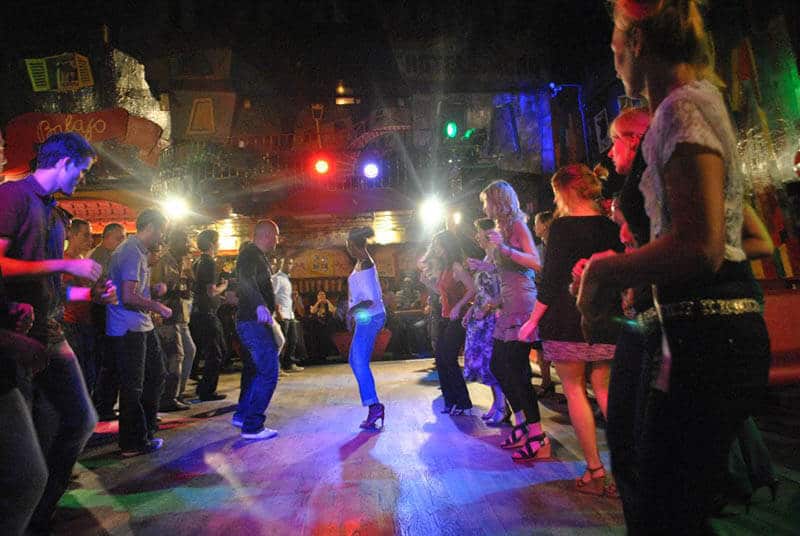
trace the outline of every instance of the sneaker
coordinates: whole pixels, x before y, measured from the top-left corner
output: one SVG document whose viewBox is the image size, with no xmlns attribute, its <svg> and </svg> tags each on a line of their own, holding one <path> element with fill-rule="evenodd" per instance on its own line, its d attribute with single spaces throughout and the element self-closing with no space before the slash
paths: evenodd
<svg viewBox="0 0 800 536">
<path fill-rule="evenodd" d="M 298 372 L 305 370 L 304 367 L 299 367 L 296 363 L 292 363 L 288 368 L 284 369 L 284 371 L 289 373 Z"/>
<path fill-rule="evenodd" d="M 122 457 L 127 458 L 137 456 L 154 452 L 162 448 L 164 440 L 160 438 L 154 438 L 146 443 L 143 447 L 139 449 L 128 450 L 124 450 L 120 453 Z"/>
<path fill-rule="evenodd" d="M 242 428 L 243 424 L 243 419 L 239 417 L 234 416 L 231 420 L 231 424 L 235 427 L 240 428 Z"/>
<path fill-rule="evenodd" d="M 264 427 L 260 432 L 248 433 L 243 432 L 241 435 L 241 439 L 256 440 L 269 439 L 276 436 L 279 433 L 275 430 Z"/>
<path fill-rule="evenodd" d="M 227 398 L 227 394 L 216 393 L 212 393 L 212 394 L 204 396 L 199 396 L 198 394 L 198 398 L 202 401 L 217 401 L 222 400 Z"/>
<path fill-rule="evenodd" d="M 168 401 L 164 404 L 159 406 L 159 411 L 164 412 L 170 412 L 181 411 L 185 410 L 190 409 L 190 406 L 178 400 L 171 400 L 173 401 Z"/>
</svg>

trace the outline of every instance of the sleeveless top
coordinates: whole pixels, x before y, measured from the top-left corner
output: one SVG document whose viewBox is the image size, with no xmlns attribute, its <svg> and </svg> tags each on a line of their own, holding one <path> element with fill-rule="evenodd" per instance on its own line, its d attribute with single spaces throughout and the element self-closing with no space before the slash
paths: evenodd
<svg viewBox="0 0 800 536">
<path fill-rule="evenodd" d="M 381 314 L 385 314 L 385 307 L 382 298 L 382 292 L 376 268 L 374 265 L 372 267 L 362 270 L 353 270 L 348 279 L 348 309 L 364 301 L 371 301 L 372 305 L 366 310 L 372 317 Z"/>
<path fill-rule="evenodd" d="M 528 319 L 535 305 L 537 298 L 537 290 L 535 282 L 535 273 L 533 269 L 522 266 L 499 254 L 496 259 L 500 283 L 501 303 L 496 320 L 493 338 L 502 341 L 512 341 L 519 340 L 519 329 Z M 539 337 L 536 331 L 524 342 L 533 342 Z"/>
<path fill-rule="evenodd" d="M 463 297 L 466 292 L 464 285 L 453 277 L 453 272 L 452 267 L 444 271 L 441 275 L 437 284 L 439 292 L 443 318 L 449 318 L 453 306 Z M 466 308 L 462 308 L 461 314 L 466 313 Z"/>
</svg>

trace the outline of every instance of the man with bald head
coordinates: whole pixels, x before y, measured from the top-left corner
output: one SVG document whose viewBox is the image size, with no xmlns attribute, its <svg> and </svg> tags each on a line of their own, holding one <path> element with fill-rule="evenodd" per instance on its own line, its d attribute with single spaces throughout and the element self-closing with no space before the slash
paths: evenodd
<svg viewBox="0 0 800 536">
<path fill-rule="evenodd" d="M 275 299 L 271 281 L 271 272 L 266 255 L 274 251 L 279 239 L 279 229 L 276 223 L 270 220 L 264 220 L 257 223 L 254 229 L 252 242 L 242 248 L 237 259 L 238 289 L 237 333 L 248 351 L 244 358 L 239 404 L 232 420 L 234 426 L 242 427 L 242 439 L 268 439 L 277 435 L 277 431 L 264 427 L 265 413 L 276 387 L 278 378 L 278 349 L 272 330 Z"/>
</svg>

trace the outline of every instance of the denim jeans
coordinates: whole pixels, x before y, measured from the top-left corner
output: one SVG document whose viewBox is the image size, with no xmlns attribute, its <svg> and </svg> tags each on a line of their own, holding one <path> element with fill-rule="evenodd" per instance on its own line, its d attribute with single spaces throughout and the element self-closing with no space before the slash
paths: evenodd
<svg viewBox="0 0 800 536">
<path fill-rule="evenodd" d="M 23 534 L 44 492 L 48 477 L 47 467 L 36 434 L 29 407 L 18 389 L 14 388 L 0 396 L 0 461 L 0 534 L 14 536 Z"/>
<path fill-rule="evenodd" d="M 220 320 L 216 314 L 204 314 L 196 313 L 191 315 L 190 325 L 189 325 L 192 336 L 197 348 L 197 359 L 203 359 L 203 375 L 197 387 L 197 396 L 202 399 L 210 396 L 216 393 L 221 366 L 226 353 L 226 347 L 222 324 Z"/>
<path fill-rule="evenodd" d="M 458 354 L 465 340 L 465 330 L 461 324 L 461 320 L 442 319 L 439 329 L 440 329 L 435 351 L 435 361 L 444 400 L 445 406 L 455 405 L 459 408 L 465 409 L 472 408 L 472 405 L 463 375 L 458 362 Z"/>
<path fill-rule="evenodd" d="M 188 323 L 168 324 L 157 327 L 158 334 L 165 358 L 165 377 L 163 394 L 161 398 L 162 404 L 171 404 L 179 397 L 182 392 L 192 366 L 194 358 L 195 348 L 189 332 Z"/>
<path fill-rule="evenodd" d="M 386 321 L 386 314 L 380 314 L 372 317 L 365 323 L 356 322 L 355 329 L 349 352 L 349 363 L 355 376 L 358 385 L 362 406 L 368 406 L 379 402 L 375 387 L 375 382 L 370 367 L 370 361 L 377 336 Z"/>
<path fill-rule="evenodd" d="M 144 332 L 128 332 L 120 337 L 111 337 L 113 350 L 117 358 L 117 369 L 119 373 L 120 385 L 119 445 L 122 451 L 141 449 L 150 441 L 157 430 L 157 413 L 164 380 L 164 369 L 163 356 L 155 330 Z"/>
<path fill-rule="evenodd" d="M 242 389 L 240 395 L 238 408 L 234 417 L 243 420 L 242 433 L 256 433 L 264 428 L 265 413 L 277 385 L 279 364 L 277 349 L 271 328 L 262 323 L 255 321 L 237 322 L 237 332 L 247 351 L 244 357 L 245 365 L 242 374 Z"/>
<path fill-rule="evenodd" d="M 33 419 L 37 432 L 41 449 L 46 461 L 49 474 L 46 487 L 31 519 L 32 531 L 46 531 L 50 520 L 58 502 L 68 486 L 73 467 L 95 428 L 97 417 L 84 381 L 77 358 L 65 340 L 51 345 L 47 349 L 50 359 L 48 366 L 33 379 L 34 394 Z"/>
</svg>

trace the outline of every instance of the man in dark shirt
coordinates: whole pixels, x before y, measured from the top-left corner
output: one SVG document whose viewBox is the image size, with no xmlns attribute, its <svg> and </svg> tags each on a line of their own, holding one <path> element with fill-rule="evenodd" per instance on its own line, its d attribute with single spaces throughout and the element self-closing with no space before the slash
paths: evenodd
<svg viewBox="0 0 800 536">
<path fill-rule="evenodd" d="M 160 259 L 153 269 L 152 280 L 154 284 L 163 283 L 166 287 L 166 292 L 161 301 L 173 311 L 172 316 L 156 328 L 166 357 L 166 373 L 164 389 L 159 407 L 159 411 L 178 411 L 188 409 L 188 405 L 179 400 L 183 388 L 185 384 L 183 370 L 184 366 L 191 369 L 196 350 L 188 326 L 190 315 L 191 294 L 187 272 L 184 267 L 190 248 L 189 240 L 185 230 L 177 228 L 171 231 L 168 240 L 168 250 Z"/>
<path fill-rule="evenodd" d="M 239 404 L 231 422 L 236 426 L 242 427 L 242 439 L 267 439 L 277 435 L 277 431 L 264 427 L 265 413 L 276 387 L 278 378 L 278 350 L 273 333 L 273 313 L 275 309 L 275 299 L 271 282 L 271 272 L 265 255 L 275 249 L 279 236 L 279 228 L 272 220 L 257 222 L 254 231 L 253 241 L 243 247 L 237 259 L 239 309 L 237 313 L 237 333 L 249 352 L 244 358 Z"/>
<path fill-rule="evenodd" d="M 12 300 L 32 304 L 35 317 L 30 336 L 45 345 L 50 364 L 26 388 L 27 392 L 35 391 L 33 416 L 41 447 L 48 465 L 48 480 L 44 493 L 31 518 L 29 532 L 47 532 L 50 519 L 69 482 L 73 465 L 92 433 L 97 419 L 75 355 L 58 327 L 59 304 L 62 300 L 117 299 L 114 287 L 101 282 L 92 288 L 78 287 L 61 287 L 60 274 L 66 273 L 95 282 L 101 275 L 100 265 L 90 259 L 63 259 L 65 228 L 65 219 L 53 196 L 57 191 L 70 196 L 97 155 L 87 141 L 76 133 L 61 133 L 49 137 L 39 149 L 36 162 L 37 169 L 25 179 L 0 185 L 0 266 L 6 279 L 15 279 L 7 288 Z"/>
<path fill-rule="evenodd" d="M 197 245 L 202 253 L 194 267 L 193 303 L 189 327 L 194 341 L 197 347 L 197 358 L 204 360 L 203 375 L 197 387 L 198 399 L 205 401 L 222 400 L 227 396 L 216 392 L 221 365 L 226 352 L 223 328 L 217 312 L 221 302 L 221 295 L 228 288 L 228 281 L 224 279 L 220 280 L 215 260 L 219 245 L 219 236 L 216 230 L 206 229 L 197 236 Z"/>
</svg>

